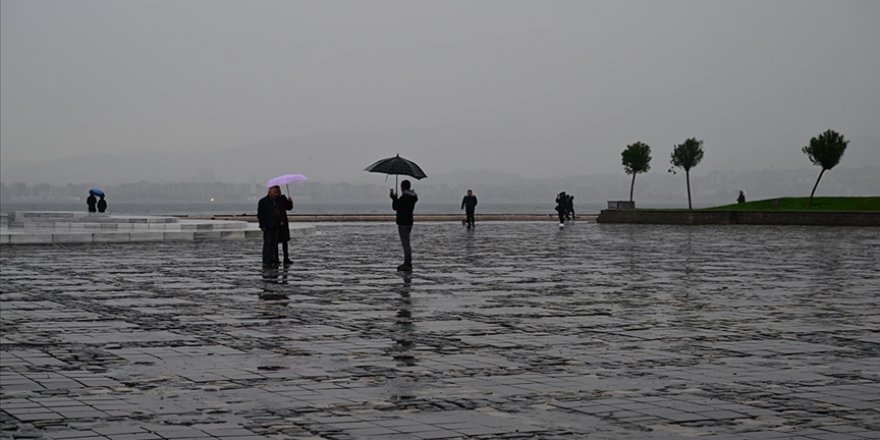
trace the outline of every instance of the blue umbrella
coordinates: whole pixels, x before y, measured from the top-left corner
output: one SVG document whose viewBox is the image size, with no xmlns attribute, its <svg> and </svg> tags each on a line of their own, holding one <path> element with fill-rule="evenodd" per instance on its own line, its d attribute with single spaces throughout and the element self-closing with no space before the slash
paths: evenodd
<svg viewBox="0 0 880 440">
<path fill-rule="evenodd" d="M 97 196 L 105 196 L 105 195 L 104 191 L 99 188 L 98 188 L 94 187 L 96 188 L 91 188 L 89 191 L 89 193 Z"/>
</svg>

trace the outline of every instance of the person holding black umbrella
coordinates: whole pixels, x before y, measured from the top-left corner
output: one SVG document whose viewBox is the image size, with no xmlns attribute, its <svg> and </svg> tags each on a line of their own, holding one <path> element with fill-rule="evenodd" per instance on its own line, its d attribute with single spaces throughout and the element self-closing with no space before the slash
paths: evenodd
<svg viewBox="0 0 880 440">
<path fill-rule="evenodd" d="M 402 192 L 400 196 L 392 189 L 389 196 L 392 200 L 392 208 L 396 213 L 396 222 L 404 254 L 404 263 L 397 267 L 397 271 L 412 272 L 412 254 L 410 242 L 410 236 L 414 222 L 413 215 L 415 205 L 418 200 L 417 194 L 411 188 L 411 184 L 409 180 L 403 180 L 400 185 Z"/>
</svg>

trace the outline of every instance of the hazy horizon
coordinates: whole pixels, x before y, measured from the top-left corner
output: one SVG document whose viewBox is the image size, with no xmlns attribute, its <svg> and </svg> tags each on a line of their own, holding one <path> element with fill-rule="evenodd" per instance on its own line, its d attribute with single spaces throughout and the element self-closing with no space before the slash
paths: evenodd
<svg viewBox="0 0 880 440">
<path fill-rule="evenodd" d="M 287 172 L 302 172 L 318 180 L 365 182 L 363 168 L 374 160 L 399 153 L 418 162 L 431 177 L 463 170 L 484 170 L 539 178 L 621 172 L 620 153 L 627 144 L 642 140 L 653 147 L 652 173 L 666 173 L 672 146 L 692 136 L 704 140 L 705 157 L 696 172 L 802 168 L 811 166 L 799 149 L 824 130 L 835 129 L 851 141 L 840 166 L 880 166 L 880 27 L 880 1 L 618 1 L 357 2 L 217 1 L 158 2 L 97 0 L 44 2 L 4 0 L 0 3 L 0 159 L 3 181 L 50 182 L 68 175 L 102 183 L 148 171 L 159 182 L 187 175 L 256 181 Z"/>
</svg>

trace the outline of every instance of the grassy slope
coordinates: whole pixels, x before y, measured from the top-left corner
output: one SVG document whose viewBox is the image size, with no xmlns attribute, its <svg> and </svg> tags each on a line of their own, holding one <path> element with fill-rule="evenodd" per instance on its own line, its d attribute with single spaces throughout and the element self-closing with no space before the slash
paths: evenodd
<svg viewBox="0 0 880 440">
<path fill-rule="evenodd" d="M 880 197 L 814 197 L 810 208 L 806 209 L 808 197 L 790 198 L 771 199 L 748 202 L 744 204 L 734 204 L 705 209 L 712 211 L 808 211 L 880 211 Z"/>
</svg>

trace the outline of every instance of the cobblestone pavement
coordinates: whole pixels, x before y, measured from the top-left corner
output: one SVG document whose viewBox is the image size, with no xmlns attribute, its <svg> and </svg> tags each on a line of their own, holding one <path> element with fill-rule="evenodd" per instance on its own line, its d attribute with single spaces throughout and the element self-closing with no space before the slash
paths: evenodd
<svg viewBox="0 0 880 440">
<path fill-rule="evenodd" d="M 315 235 L 294 241 L 295 266 L 266 272 L 259 268 L 260 241 L 18 247 L 2 249 L 0 368 L 2 438 L 177 439 L 680 439 L 880 439 L 880 263 L 880 236 L 877 229 L 737 226 L 685 227 L 581 224 L 559 230 L 546 223 L 481 223 L 472 233 L 455 224 L 417 224 L 414 230 L 415 271 L 410 277 L 394 272 L 401 255 L 394 225 L 320 225 Z"/>
</svg>

